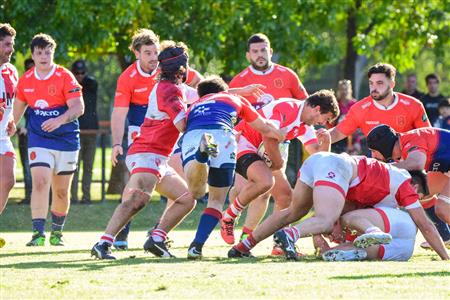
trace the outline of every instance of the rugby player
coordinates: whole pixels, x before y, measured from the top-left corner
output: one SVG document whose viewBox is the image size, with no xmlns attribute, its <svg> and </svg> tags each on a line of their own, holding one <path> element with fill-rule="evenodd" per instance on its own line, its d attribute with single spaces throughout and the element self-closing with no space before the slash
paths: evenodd
<svg viewBox="0 0 450 300">
<path fill-rule="evenodd" d="M 189 247 L 188 254 L 188 259 L 197 259 L 202 257 L 202 248 L 208 237 L 222 217 L 221 211 L 230 187 L 233 182 L 236 162 L 236 154 L 237 146 L 233 128 L 238 118 L 247 122 L 250 126 L 263 135 L 281 141 L 285 138 L 283 133 L 267 123 L 250 104 L 246 99 L 226 92 L 229 88 L 219 76 L 214 76 L 200 82 L 197 89 L 200 99 L 192 104 L 188 111 L 186 131 L 182 138 L 182 153 L 184 172 L 190 192 L 198 199 L 204 195 L 208 184 L 209 195 L 207 207 L 201 217 L 195 238 Z"/>
<path fill-rule="evenodd" d="M 419 197 L 410 183 L 410 176 L 406 171 L 370 158 L 323 152 L 319 152 L 309 157 L 300 168 L 298 180 L 294 190 L 292 203 L 289 208 L 274 213 L 259 226 L 249 237 L 232 248 L 228 253 L 228 257 L 245 257 L 250 255 L 250 250 L 260 241 L 277 231 L 275 235 L 276 240 L 282 247 L 287 258 L 297 260 L 297 255 L 294 245 L 299 238 L 317 234 L 330 233 L 344 210 L 344 205 L 348 203 L 365 207 L 404 207 L 425 238 L 442 259 L 446 260 L 450 258 L 435 227 L 427 217 L 419 201 Z M 375 226 L 370 226 L 355 242 L 355 247 L 369 247 L 373 245 L 388 242 L 393 238 Z M 277 230 L 298 220 L 306 215 L 312 207 L 315 215 L 297 225 L 281 230 Z"/>
<path fill-rule="evenodd" d="M 434 205 L 436 214 L 440 218 L 448 224 L 450 224 L 450 131 L 438 128 L 421 128 L 402 133 L 398 133 L 392 128 L 386 125 L 381 125 L 374 128 L 368 135 L 368 146 L 372 151 L 373 157 L 384 161 L 389 161 L 393 160 L 396 167 L 408 170 L 424 170 L 428 172 L 428 183 L 431 196 L 438 194 Z M 446 241 L 450 244 L 450 240 Z"/>
<path fill-rule="evenodd" d="M 115 235 L 128 223 L 130 219 L 144 207 L 155 189 L 161 194 L 176 200 L 164 213 L 158 225 L 153 231 L 151 237 L 144 245 L 144 249 L 160 257 L 172 257 L 164 242 L 168 232 L 178 224 L 195 206 L 195 200 L 188 191 L 186 184 L 180 176 L 171 170 L 167 162 L 180 133 L 184 131 L 186 125 L 185 114 L 186 110 L 182 92 L 180 86 L 185 78 L 188 61 L 187 47 L 183 44 L 168 41 L 158 56 L 159 66 L 161 71 L 160 78 L 149 96 L 148 106 L 144 121 L 140 129 L 142 134 L 136 137 L 129 150 L 126 159 L 126 163 L 131 175 L 123 193 L 122 202 L 116 209 L 106 229 L 99 242 L 95 244 L 91 251 L 91 255 L 101 259 L 116 259 L 111 254 L 110 248 L 113 243 Z"/>
<path fill-rule="evenodd" d="M 112 165 L 115 166 L 118 162 L 118 155 L 124 155 L 122 143 L 126 119 L 128 122 L 128 147 L 140 133 L 140 127 L 143 123 L 148 106 L 148 100 L 151 92 L 157 81 L 160 71 L 158 68 L 158 55 L 160 52 L 160 46 L 159 37 L 151 29 L 139 29 L 134 33 L 130 47 L 137 60 L 125 70 L 119 77 L 115 94 L 113 111 L 111 117 L 112 150 L 111 157 Z M 117 249 L 125 250 L 128 246 L 127 238 L 129 232 L 130 222 L 124 228 L 117 236 L 114 245 Z M 199 73 L 191 68 L 187 68 L 186 83 L 194 87 L 203 78 Z"/>
<path fill-rule="evenodd" d="M 235 76 L 230 83 L 230 88 L 243 87 L 250 84 L 263 84 L 262 95 L 250 95 L 245 97 L 255 108 L 259 109 L 270 102 L 275 101 L 281 98 L 289 98 L 301 100 L 305 100 L 308 96 L 307 92 L 296 73 L 290 68 L 272 62 L 273 50 L 269 39 L 265 34 L 259 33 L 255 33 L 248 39 L 246 57 L 250 65 Z M 268 204 L 269 195 L 264 195 L 251 202 L 248 209 L 241 237 L 245 237 L 252 229 L 256 227 L 264 215 Z M 274 172 L 276 183 L 272 190 L 273 193 L 278 202 L 283 202 L 287 200 L 281 198 L 291 192 L 291 187 L 287 180 L 285 173 L 286 164 L 280 171 Z M 236 174 L 235 187 L 239 187 L 245 185 L 245 179 L 241 176 Z M 283 148 L 283 154 L 287 159 L 289 142 Z M 272 254 L 279 255 L 278 249 L 273 249 Z"/>
<path fill-rule="evenodd" d="M 2 213 L 8 200 L 8 196 L 15 183 L 15 153 L 10 138 L 15 132 L 15 124 L 12 117 L 12 111 L 14 95 L 18 80 L 18 74 L 16 69 L 13 65 L 9 63 L 14 50 L 14 40 L 16 35 L 16 31 L 10 24 L 4 23 L 0 23 L 0 216 Z M 5 240 L 0 237 L 0 249 L 5 244 Z"/>
<path fill-rule="evenodd" d="M 52 188 L 52 203 L 50 208 L 52 219 L 50 244 L 56 246 L 63 246 L 62 231 L 70 207 L 69 190 L 73 175 L 76 169 L 80 144 L 79 137 L 79 127 L 77 119 L 84 111 L 84 103 L 82 99 L 81 87 L 71 72 L 53 62 L 56 43 L 52 37 L 46 34 L 41 33 L 34 36 L 31 42 L 30 48 L 35 66 L 29 70 L 19 79 L 14 110 L 14 119 L 17 125 L 28 105 L 30 109 L 29 119 L 27 125 L 29 147 L 28 151 L 32 180 L 31 207 L 33 236 L 27 246 L 43 246 L 45 242 L 45 225 L 49 207 L 49 201 L 50 185 Z"/>
<path fill-rule="evenodd" d="M 247 180 L 244 186 L 238 191 L 237 195 L 225 212 L 221 222 L 221 236 L 227 244 L 234 244 L 234 224 L 244 208 L 252 201 L 261 195 L 266 194 L 277 184 L 287 186 L 287 189 L 279 189 L 274 192 L 276 210 L 284 209 L 289 206 L 290 200 L 292 195 L 290 187 L 284 176 L 272 176 L 279 173 L 285 159 L 279 149 L 278 141 L 270 140 L 248 126 L 247 122 L 241 122 L 236 128 L 241 134 L 238 145 L 237 166 L 236 171 Z M 298 101 L 294 99 L 282 99 L 269 103 L 260 110 L 261 115 L 274 123 L 277 128 L 286 131 L 286 140 L 299 138 L 309 153 L 314 153 L 320 151 L 329 151 L 330 143 L 319 145 L 313 125 L 323 125 L 339 116 L 339 109 L 337 101 L 332 91 L 321 90 L 309 96 L 305 101 Z M 270 168 L 258 151 L 263 143 L 270 159 Z"/>
</svg>

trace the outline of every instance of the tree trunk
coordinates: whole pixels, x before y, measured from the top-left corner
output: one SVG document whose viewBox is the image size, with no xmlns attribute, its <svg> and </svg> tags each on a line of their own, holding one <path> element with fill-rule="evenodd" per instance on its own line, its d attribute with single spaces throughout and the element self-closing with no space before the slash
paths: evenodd
<svg viewBox="0 0 450 300">
<path fill-rule="evenodd" d="M 346 49 L 346 54 L 344 62 L 344 78 L 350 80 L 353 84 L 355 80 L 355 69 L 356 61 L 358 56 L 353 44 L 353 38 L 355 38 L 357 33 L 356 18 L 357 11 L 361 5 L 361 0 L 357 0 L 354 7 L 349 8 L 347 18 L 346 38 L 347 42 Z"/>
</svg>

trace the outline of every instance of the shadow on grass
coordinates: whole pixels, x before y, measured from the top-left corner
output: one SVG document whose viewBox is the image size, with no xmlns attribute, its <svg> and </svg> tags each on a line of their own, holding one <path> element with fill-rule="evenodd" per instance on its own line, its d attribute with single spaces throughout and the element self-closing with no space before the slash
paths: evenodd
<svg viewBox="0 0 450 300">
<path fill-rule="evenodd" d="M 411 273 L 395 274 L 375 274 L 361 275 L 339 276 L 331 277 L 328 279 L 343 280 L 353 280 L 379 278 L 393 278 L 414 277 L 423 277 L 440 276 L 438 277 L 446 276 L 444 277 L 450 276 L 450 272 L 446 271 L 437 271 L 433 272 L 415 272 Z"/>
</svg>

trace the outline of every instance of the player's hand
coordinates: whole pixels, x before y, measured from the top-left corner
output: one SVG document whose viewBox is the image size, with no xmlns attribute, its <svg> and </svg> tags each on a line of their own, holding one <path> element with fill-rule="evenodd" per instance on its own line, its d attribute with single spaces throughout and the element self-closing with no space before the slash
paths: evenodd
<svg viewBox="0 0 450 300">
<path fill-rule="evenodd" d="M 42 123 L 41 128 L 43 131 L 47 132 L 51 132 L 59 128 L 64 123 L 62 119 L 63 118 L 57 117 L 55 118 L 53 118 L 49 119 Z"/>
<path fill-rule="evenodd" d="M 6 102 L 0 102 L 0 122 L 3 118 L 3 114 L 4 116 L 5 110 Z"/>
<path fill-rule="evenodd" d="M 13 136 L 15 134 L 16 130 L 16 126 L 14 121 L 12 120 L 10 120 L 7 125 L 6 131 L 8 135 L 9 136 Z"/>
<path fill-rule="evenodd" d="M 244 87 L 240 88 L 238 94 L 242 96 L 252 96 L 256 98 L 256 99 L 260 98 L 263 94 L 265 94 L 263 90 L 261 90 L 267 87 L 261 84 L 251 84 Z"/>
<path fill-rule="evenodd" d="M 331 136 L 329 132 L 329 131 L 324 128 L 319 128 L 321 129 L 316 130 L 316 135 L 318 140 L 318 144 L 321 145 L 325 144 L 327 145 L 331 143 Z"/>
<path fill-rule="evenodd" d="M 116 166 L 117 162 L 118 164 L 118 159 L 116 158 L 120 155 L 123 155 L 123 149 L 121 145 L 119 144 L 117 144 L 113 146 L 111 156 L 111 161 L 113 166 Z"/>
</svg>

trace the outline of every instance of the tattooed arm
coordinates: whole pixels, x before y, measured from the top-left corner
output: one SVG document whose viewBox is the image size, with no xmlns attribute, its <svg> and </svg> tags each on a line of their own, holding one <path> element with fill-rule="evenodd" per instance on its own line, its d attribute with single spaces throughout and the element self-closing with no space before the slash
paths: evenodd
<svg viewBox="0 0 450 300">
<path fill-rule="evenodd" d="M 68 99 L 67 102 L 68 110 L 63 114 L 55 118 L 49 119 L 47 121 L 43 122 L 41 127 L 43 131 L 51 132 L 55 130 L 64 124 L 69 123 L 75 120 L 84 113 L 84 103 L 81 96 L 76 98 Z"/>
</svg>

